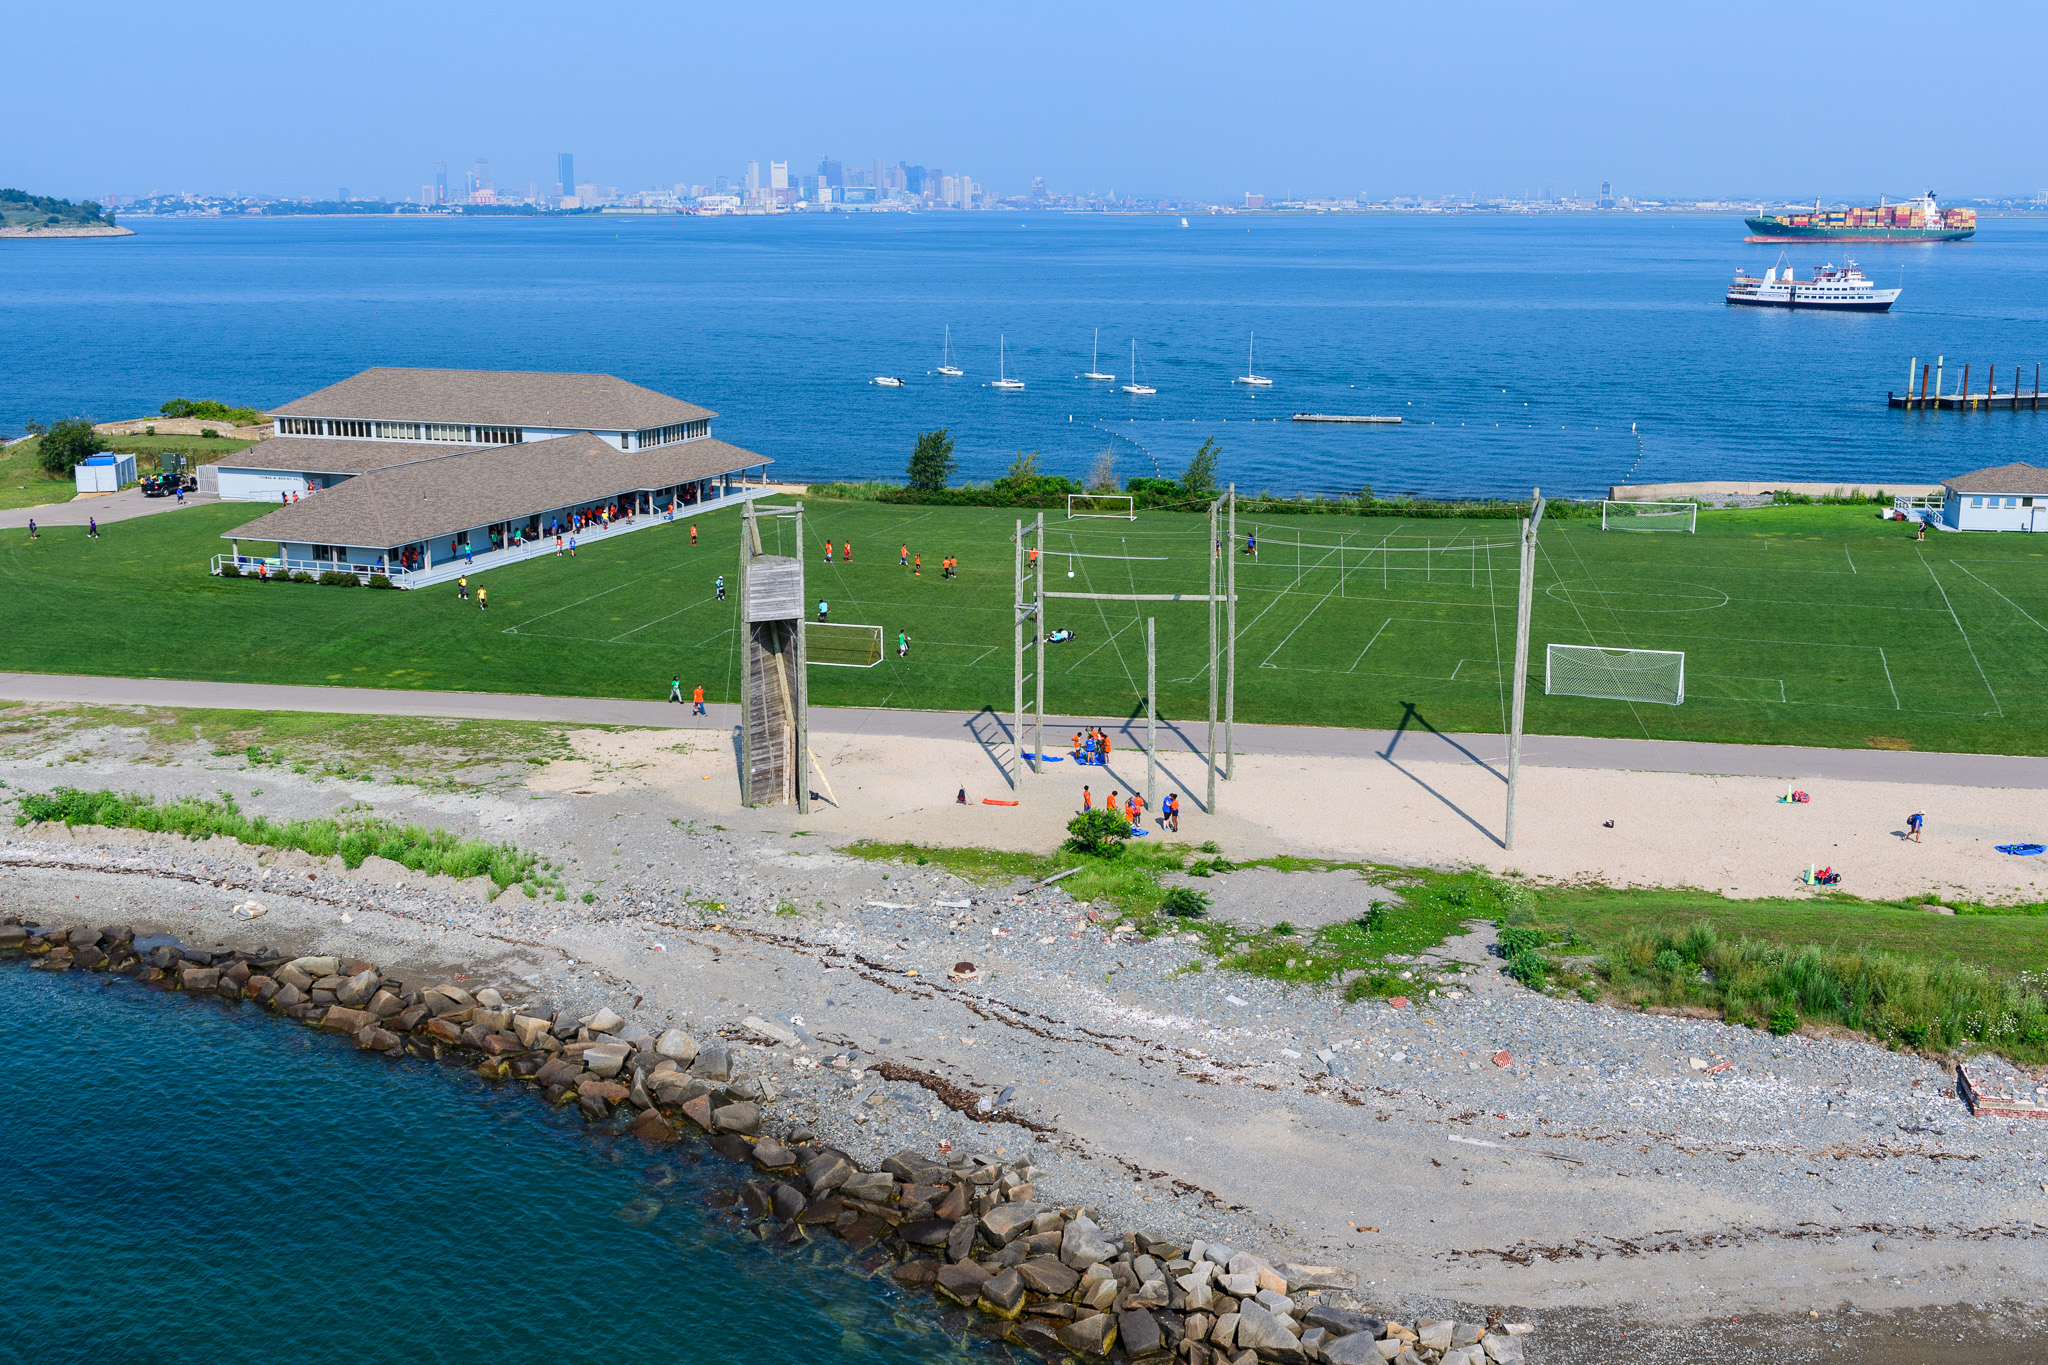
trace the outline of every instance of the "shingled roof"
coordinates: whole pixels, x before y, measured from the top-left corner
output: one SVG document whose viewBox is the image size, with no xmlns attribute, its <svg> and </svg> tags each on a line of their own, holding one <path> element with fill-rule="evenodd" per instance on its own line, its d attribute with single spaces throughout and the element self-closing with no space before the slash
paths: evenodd
<svg viewBox="0 0 2048 1365">
<path fill-rule="evenodd" d="M 2023 463 L 2013 463 L 1984 469 L 1943 480 L 1944 487 L 1956 494 L 1983 494 L 2048 496 L 2048 469 Z"/>
<path fill-rule="evenodd" d="M 271 512 L 222 535 L 224 539 L 327 544 L 386 549 L 638 491 L 659 489 L 772 462 L 766 457 L 710 438 L 625 453 L 586 432 L 545 441 L 483 448 L 373 470 Z"/>
<path fill-rule="evenodd" d="M 372 368 L 272 410 L 270 415 L 560 428 L 575 431 L 632 431 L 703 419 L 717 415 L 708 410 L 606 374 L 395 368 Z"/>
<path fill-rule="evenodd" d="M 436 458 L 478 448 L 460 445 L 297 437 L 274 437 L 223 457 L 218 463 L 223 468 L 351 475 L 359 475 L 378 468 Z"/>
</svg>

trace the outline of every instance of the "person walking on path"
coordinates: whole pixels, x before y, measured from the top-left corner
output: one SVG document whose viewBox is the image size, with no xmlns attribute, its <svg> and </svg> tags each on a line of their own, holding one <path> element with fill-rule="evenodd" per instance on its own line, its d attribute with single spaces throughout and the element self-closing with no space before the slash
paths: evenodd
<svg viewBox="0 0 2048 1365">
<path fill-rule="evenodd" d="M 466 574 L 459 577 L 458 582 L 458 596 L 459 600 L 468 600 L 468 587 Z"/>
<path fill-rule="evenodd" d="M 1086 812 L 1094 809 L 1092 794 L 1088 785 L 1084 783 L 1082 794 L 1082 811 Z"/>
<path fill-rule="evenodd" d="M 898 654 L 899 660 L 907 657 L 909 645 L 909 638 L 905 632 L 899 632 L 898 641 Z"/>
<path fill-rule="evenodd" d="M 1908 823 L 1908 838 L 1917 843 L 1922 842 L 1922 837 L 1925 819 L 1924 812 L 1916 811 L 1909 816 Z"/>
<path fill-rule="evenodd" d="M 672 680 L 668 701 L 678 704 L 683 704 L 680 675 L 676 674 Z"/>
<path fill-rule="evenodd" d="M 701 684 L 695 687 L 693 693 L 693 714 L 697 716 L 703 716 L 707 715 L 704 698 L 704 690 Z"/>
<path fill-rule="evenodd" d="M 477 604 L 481 612 L 487 608 L 487 589 L 480 585 L 477 591 Z"/>
<path fill-rule="evenodd" d="M 1105 798 L 1105 808 L 1111 815 L 1122 816 L 1122 812 L 1119 808 L 1119 799 L 1117 791 L 1113 787 Z"/>
<path fill-rule="evenodd" d="M 563 547 L 564 543 L 563 538 L 560 534 L 556 534 L 554 538 L 555 544 L 555 557 L 561 557 L 563 553 Z"/>
<path fill-rule="evenodd" d="M 89 538 L 96 540 L 100 538 L 96 520 L 96 517 L 89 517 Z"/>
<path fill-rule="evenodd" d="M 725 601 L 727 596 L 725 580 L 722 574 L 716 578 L 716 601 Z"/>
<path fill-rule="evenodd" d="M 1170 792 L 1165 799 L 1161 812 L 1161 822 L 1174 833 L 1179 833 L 1179 806 L 1177 794 Z"/>
</svg>

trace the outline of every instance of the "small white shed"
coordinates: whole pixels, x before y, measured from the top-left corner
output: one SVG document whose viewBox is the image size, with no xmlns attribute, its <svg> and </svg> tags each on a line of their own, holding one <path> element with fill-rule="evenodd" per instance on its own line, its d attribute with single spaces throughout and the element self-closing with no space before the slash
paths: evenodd
<svg viewBox="0 0 2048 1365">
<path fill-rule="evenodd" d="M 88 457 L 74 468 L 77 492 L 114 492 L 137 480 L 137 462 L 133 453 L 103 453 Z"/>
<path fill-rule="evenodd" d="M 1944 480 L 1946 499 L 1939 518 L 1950 529 L 1962 531 L 2048 531 L 2048 470 L 2020 462 L 1976 471 Z"/>
</svg>

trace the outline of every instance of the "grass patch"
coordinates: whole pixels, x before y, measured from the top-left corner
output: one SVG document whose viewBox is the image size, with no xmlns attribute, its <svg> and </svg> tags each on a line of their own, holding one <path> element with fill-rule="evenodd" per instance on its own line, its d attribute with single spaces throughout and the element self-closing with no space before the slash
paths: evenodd
<svg viewBox="0 0 2048 1365">
<path fill-rule="evenodd" d="M 29 507 L 70 501 L 76 494 L 75 480 L 71 477 L 54 478 L 47 474 L 36 461 L 39 438 L 31 437 L 0 449 L 0 509 Z M 24 532 L 7 534 L 11 540 L 16 534 L 26 537 Z"/>
<path fill-rule="evenodd" d="M 160 469 L 162 454 L 173 451 L 184 455 L 190 465 L 215 463 L 226 455 L 253 445 L 254 441 L 233 438 L 178 435 L 151 435 L 146 434 L 114 435 L 106 438 L 110 450 L 137 454 L 138 471 L 148 473 Z"/>
<path fill-rule="evenodd" d="M 280 822 L 245 814 L 231 795 L 223 793 L 218 799 L 182 798 L 160 804 L 147 795 L 59 788 L 47 794 L 26 794 L 18 798 L 17 826 L 46 821 L 171 833 L 195 840 L 221 834 L 251 846 L 299 850 L 315 857 L 338 856 L 352 870 L 374 855 L 423 873 L 461 878 L 488 876 L 501 891 L 516 884 L 545 889 L 557 885 L 537 855 L 512 845 L 460 837 L 446 830 L 399 823 L 361 814 Z"/>
<path fill-rule="evenodd" d="M 1600 531 L 1591 519 L 1547 521 L 1534 602 L 1536 638 L 1685 650 L 1687 702 L 1649 709 L 1531 691 L 1528 724 L 1533 732 L 1871 747 L 2048 753 L 2048 691 L 2039 686 L 2038 632 L 2015 604 L 2048 594 L 2048 556 L 2031 537 L 1974 537 L 1960 562 L 1954 536 L 1920 544 L 1865 506 L 1791 506 L 1702 514 L 1697 536 Z M 675 523 L 586 547 L 575 560 L 546 557 L 489 570 L 492 612 L 465 610 L 449 588 L 410 593 L 320 593 L 205 574 L 221 536 L 266 509 L 229 503 L 113 525 L 98 543 L 63 527 L 35 542 L 0 536 L 0 590 L 7 594 L 10 630 L 0 633 L 0 670 L 660 699 L 677 670 L 719 702 L 738 695 L 732 638 L 738 594 L 718 603 L 712 583 L 734 563 L 738 520 L 729 510 Z M 1512 610 L 1514 554 L 1486 549 L 1507 523 L 1486 519 L 1255 515 L 1238 529 L 1259 535 L 1258 559 L 1238 555 L 1242 655 L 1238 711 L 1247 721 L 1495 732 L 1501 721 L 1496 610 Z M 820 540 L 855 544 L 854 562 L 807 562 L 807 592 L 832 601 L 836 617 L 910 634 L 910 656 L 863 669 L 818 669 L 810 691 L 815 704 L 969 711 L 1008 704 L 1013 511 L 818 500 L 807 522 Z M 1108 637 L 1131 638 L 1146 611 L 1161 612 L 1160 707 L 1170 719 L 1206 710 L 1199 608 L 1140 603 L 1056 604 L 1048 624 L 1080 630 L 1077 641 L 1047 651 L 1047 708 L 1084 714 L 1136 712 L 1142 687 Z M 1147 511 L 1135 522 L 1049 520 L 1046 561 L 1054 579 L 1080 591 L 1198 592 L 1207 579 L 1204 518 Z M 957 555 L 960 576 L 913 575 L 896 563 L 902 545 L 931 562 Z M 148 600 L 151 631 L 132 629 L 139 600 Z"/>
<path fill-rule="evenodd" d="M 1143 937 L 1193 933 L 1206 955 L 1183 970 L 1204 970 L 1209 966 L 1290 984 L 1342 990 L 1348 1000 L 1398 995 L 1427 996 L 1439 986 L 1434 973 L 1413 961 L 1464 930 L 1469 920 L 1496 918 L 1529 898 L 1526 891 L 1484 874 L 1287 857 L 1233 864 L 1211 843 L 1199 847 L 1150 839 L 1127 842 L 1116 856 L 1082 854 L 1065 848 L 1048 855 L 903 843 L 860 842 L 838 851 L 871 861 L 935 865 L 974 881 L 991 882 L 1043 877 L 1079 868 L 1057 885 L 1078 901 L 1109 902 Z M 1355 871 L 1401 896 L 1359 919 L 1305 933 L 1283 923 L 1268 929 L 1236 925 L 1208 914 L 1206 894 L 1166 883 L 1168 874 L 1212 875 L 1240 867 L 1267 867 L 1285 871 Z"/>
<path fill-rule="evenodd" d="M 1872 902 L 1843 897 L 1796 901 L 1734 902 L 1702 892 L 1569 887 L 1533 896 L 1503 917 L 1500 944 L 1509 972 L 1538 989 L 1549 987 L 1638 1006 L 1718 1010 L 1727 1021 L 1787 1034 L 1808 1023 L 1850 1029 L 1892 1046 L 1947 1052 L 1984 1047 L 2023 1064 L 2048 1061 L 2048 977 L 2042 973 L 2040 906 L 1976 907 L 1951 917 L 1927 914 L 1924 901 Z"/>
</svg>

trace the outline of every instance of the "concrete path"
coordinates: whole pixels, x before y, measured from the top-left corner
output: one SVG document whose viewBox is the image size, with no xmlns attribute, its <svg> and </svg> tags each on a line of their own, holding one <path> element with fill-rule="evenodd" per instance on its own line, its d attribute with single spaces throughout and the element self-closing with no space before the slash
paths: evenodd
<svg viewBox="0 0 2048 1365">
<path fill-rule="evenodd" d="M 147 498 L 138 487 L 115 493 L 79 498 L 33 507 L 0 510 L 0 528 L 25 528 L 31 518 L 41 527 L 84 527 L 89 519 L 96 519 L 102 526 L 143 516 L 177 510 L 180 505 L 174 497 Z M 218 497 L 187 492 L 184 507 L 219 503 Z"/>
<path fill-rule="evenodd" d="M 661 701 L 484 693 L 411 691 L 0 672 L 0 698 L 22 701 L 448 717 L 726 730 L 737 721 L 737 707 L 713 704 L 706 719 L 692 720 L 684 707 Z M 1884 751 L 1533 735 L 1524 739 L 1523 762 L 1530 766 L 1784 778 L 1788 780 L 1830 779 L 2048 790 L 2048 757 Z M 1465 762 L 1503 769 L 1505 736 L 1444 734 L 1419 723 L 1394 731 L 1241 724 L 1234 728 L 1237 753 L 1369 758 L 1386 755 L 1414 762 Z M 813 708 L 812 729 L 824 733 L 956 739 L 987 744 L 992 727 L 1006 739 L 1008 719 L 989 714 L 857 708 Z M 1103 724 L 1119 747 L 1142 751 L 1143 719 L 1045 717 L 1046 752 L 1064 752 L 1075 729 L 1085 724 Z M 1205 720 L 1160 723 L 1159 750 L 1204 751 Z"/>
</svg>

